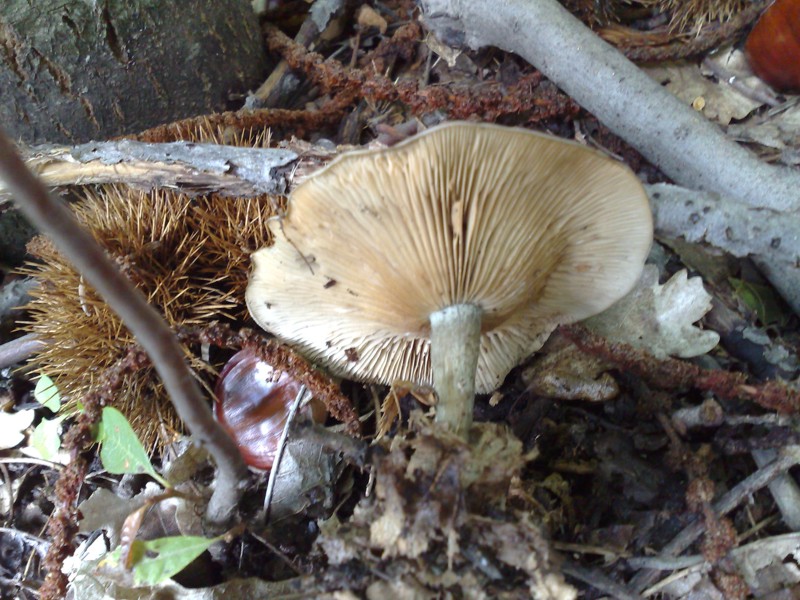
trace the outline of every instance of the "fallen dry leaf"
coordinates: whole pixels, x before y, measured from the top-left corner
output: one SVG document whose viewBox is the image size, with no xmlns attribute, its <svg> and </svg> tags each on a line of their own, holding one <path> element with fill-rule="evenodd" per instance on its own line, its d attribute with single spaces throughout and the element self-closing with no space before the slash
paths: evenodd
<svg viewBox="0 0 800 600">
<path fill-rule="evenodd" d="M 584 321 L 585 326 L 612 342 L 622 342 L 646 350 L 656 357 L 661 359 L 673 356 L 685 358 L 702 355 L 716 346 L 720 336 L 715 332 L 701 329 L 692 325 L 711 309 L 711 296 L 704 290 L 701 277 L 688 278 L 686 270 L 679 271 L 663 285 L 658 283 L 658 269 L 652 265 L 646 265 L 640 280 L 631 292 L 603 313 Z"/>
</svg>

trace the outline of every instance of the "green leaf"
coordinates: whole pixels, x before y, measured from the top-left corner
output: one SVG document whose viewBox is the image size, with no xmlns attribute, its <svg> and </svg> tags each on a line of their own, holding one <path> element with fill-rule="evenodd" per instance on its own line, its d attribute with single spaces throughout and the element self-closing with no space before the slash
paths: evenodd
<svg viewBox="0 0 800 600">
<path fill-rule="evenodd" d="M 38 424 L 29 437 L 29 445 L 36 450 L 41 458 L 53 462 L 57 462 L 59 457 L 58 454 L 61 446 L 60 427 L 64 417 L 58 417 L 51 419 L 44 419 Z"/>
<path fill-rule="evenodd" d="M 60 394 L 55 384 L 49 376 L 45 375 L 41 375 L 38 380 L 34 392 L 34 398 L 41 404 L 53 412 L 57 412 L 61 405 L 61 401 Z"/>
<path fill-rule="evenodd" d="M 756 315 L 762 325 L 767 326 L 774 324 L 782 327 L 789 321 L 789 311 L 782 303 L 773 289 L 769 286 L 734 278 L 729 278 L 730 283 L 739 297 Z"/>
<path fill-rule="evenodd" d="M 105 407 L 102 412 L 102 416 L 96 440 L 101 444 L 100 458 L 105 469 L 111 474 L 130 474 L 147 473 L 165 487 L 170 487 L 169 483 L 155 471 L 144 448 L 125 417 L 121 412 L 112 407 Z"/>
<path fill-rule="evenodd" d="M 182 570 L 204 551 L 221 538 L 208 538 L 197 536 L 175 536 L 140 542 L 146 551 L 145 555 L 137 560 L 134 566 L 134 580 L 137 585 L 155 585 L 164 581 Z"/>
</svg>

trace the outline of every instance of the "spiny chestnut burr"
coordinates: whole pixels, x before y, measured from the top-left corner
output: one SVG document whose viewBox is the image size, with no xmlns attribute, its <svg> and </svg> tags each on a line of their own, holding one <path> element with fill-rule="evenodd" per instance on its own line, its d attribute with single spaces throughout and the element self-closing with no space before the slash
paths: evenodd
<svg viewBox="0 0 800 600">
<path fill-rule="evenodd" d="M 303 385 L 286 372 L 278 370 L 263 359 L 255 348 L 245 348 L 234 355 L 227 363 L 221 372 L 215 391 L 215 413 L 218 420 L 234 439 L 246 464 L 257 469 L 267 470 L 272 467 L 279 441 L 291 407 Z M 324 420 L 324 410 L 311 406 L 315 420 Z"/>
<path fill-rule="evenodd" d="M 753 71 L 763 80 L 776 90 L 783 92 L 800 91 L 800 0 L 776 0 L 763 14 L 751 32 L 745 44 L 745 49 Z"/>
</svg>

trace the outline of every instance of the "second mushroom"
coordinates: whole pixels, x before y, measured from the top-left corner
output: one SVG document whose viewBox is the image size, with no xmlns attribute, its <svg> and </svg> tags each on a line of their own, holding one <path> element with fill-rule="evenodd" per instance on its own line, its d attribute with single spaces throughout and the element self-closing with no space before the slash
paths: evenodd
<svg viewBox="0 0 800 600">
<path fill-rule="evenodd" d="M 291 195 L 286 217 L 275 231 L 275 244 L 253 253 L 253 271 L 245 299 L 257 324 L 343 377 L 388 384 L 400 380 L 433 385 L 438 395 L 437 420 L 464 437 L 471 426 L 475 393 L 491 393 L 517 363 L 539 349 L 557 325 L 582 320 L 603 310 L 627 293 L 639 277 L 652 239 L 652 222 L 647 197 L 637 177 L 624 165 L 579 144 L 520 129 L 485 124 L 450 123 L 432 129 L 389 149 L 345 153 L 297 187 Z"/>
</svg>

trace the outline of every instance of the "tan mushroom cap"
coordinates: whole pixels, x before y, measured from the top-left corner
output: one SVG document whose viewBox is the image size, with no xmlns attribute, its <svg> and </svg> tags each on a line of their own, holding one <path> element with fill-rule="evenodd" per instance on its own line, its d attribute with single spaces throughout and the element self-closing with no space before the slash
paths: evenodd
<svg viewBox="0 0 800 600">
<path fill-rule="evenodd" d="M 339 375 L 355 379 L 385 383 L 402 380 L 431 384 L 429 314 L 455 304 L 475 304 L 482 309 L 480 352 L 475 389 L 482 394 L 494 390 L 513 367 L 540 347 L 558 324 L 577 321 L 602 311 L 628 292 L 639 276 L 652 239 L 652 222 L 647 196 L 635 175 L 625 166 L 581 145 L 529 131 L 486 124 L 450 123 L 434 128 L 389 149 L 345 153 L 294 190 L 282 227 L 274 227 L 275 243 L 252 254 L 254 266 L 246 296 L 249 311 L 259 325 Z"/>
</svg>

